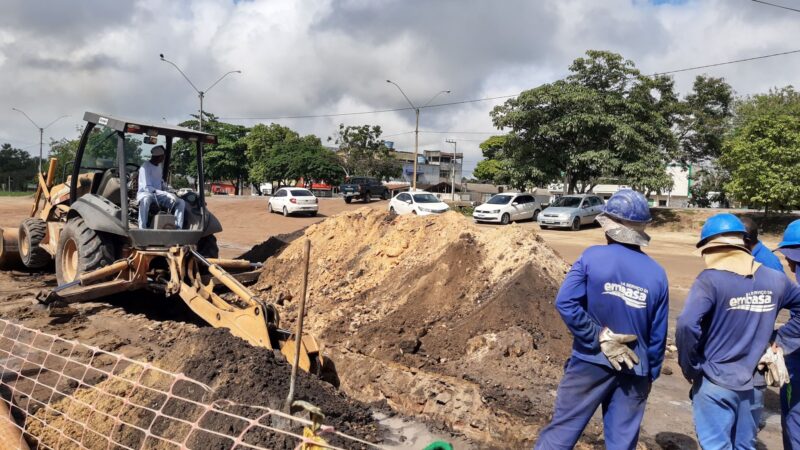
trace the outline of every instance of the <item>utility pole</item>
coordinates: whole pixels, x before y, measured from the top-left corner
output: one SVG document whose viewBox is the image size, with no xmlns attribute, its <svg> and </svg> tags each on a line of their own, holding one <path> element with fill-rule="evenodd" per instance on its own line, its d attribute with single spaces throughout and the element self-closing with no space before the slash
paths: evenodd
<svg viewBox="0 0 800 450">
<path fill-rule="evenodd" d="M 395 85 L 404 97 L 410 106 L 415 112 L 416 117 L 415 134 L 414 160 L 413 165 L 412 191 L 416 190 L 418 157 L 419 143 L 419 121 L 420 109 L 426 107 L 437 97 L 442 94 L 448 94 L 452 92 L 449 90 L 438 91 L 430 100 L 420 107 L 415 106 L 397 83 L 387 79 L 387 83 Z"/>
<path fill-rule="evenodd" d="M 217 80 L 204 90 L 199 90 L 196 86 L 180 68 L 173 62 L 165 58 L 163 53 L 159 55 L 161 60 L 170 64 L 177 69 L 184 78 L 198 94 L 200 106 L 199 121 L 199 131 L 203 131 L 203 105 L 205 94 L 210 90 L 224 78 L 229 75 L 235 73 L 241 74 L 242 70 L 235 70 L 227 72 L 220 76 Z"/>
<path fill-rule="evenodd" d="M 453 201 L 455 201 L 455 167 L 457 155 L 457 141 L 453 139 L 446 139 L 446 143 L 453 143 L 454 147 L 453 157 L 451 161 L 451 176 L 452 180 L 451 189 L 451 196 Z"/>
<path fill-rule="evenodd" d="M 61 119 L 68 117 L 66 114 L 57 118 L 44 127 L 41 127 L 34 121 L 23 111 L 17 108 L 12 108 L 12 110 L 19 112 L 27 118 L 39 131 L 40 138 L 39 141 L 39 172 L 41 173 L 43 169 L 42 167 L 43 155 L 43 134 L 44 130 L 48 128 L 54 124 Z"/>
</svg>

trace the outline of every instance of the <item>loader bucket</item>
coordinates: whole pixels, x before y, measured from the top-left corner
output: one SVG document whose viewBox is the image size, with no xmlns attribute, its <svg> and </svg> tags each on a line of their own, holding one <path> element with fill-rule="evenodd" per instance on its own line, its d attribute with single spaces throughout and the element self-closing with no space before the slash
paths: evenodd
<svg viewBox="0 0 800 450">
<path fill-rule="evenodd" d="M 19 249 L 18 230 L 5 228 L 0 228 L 0 268 L 9 268 L 22 266 L 22 261 L 19 255 Z"/>
</svg>

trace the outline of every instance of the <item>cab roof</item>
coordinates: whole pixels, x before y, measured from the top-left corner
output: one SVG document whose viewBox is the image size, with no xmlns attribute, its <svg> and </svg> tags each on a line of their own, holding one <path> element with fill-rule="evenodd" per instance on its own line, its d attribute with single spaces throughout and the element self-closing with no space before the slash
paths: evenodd
<svg viewBox="0 0 800 450">
<path fill-rule="evenodd" d="M 87 111 L 84 115 L 84 121 L 104 126 L 119 131 L 123 132 L 147 134 L 150 131 L 154 131 L 161 135 L 193 140 L 201 139 L 205 144 L 217 144 L 217 139 L 215 135 L 183 127 L 169 125 L 161 123 L 157 124 L 106 115 Z"/>
</svg>

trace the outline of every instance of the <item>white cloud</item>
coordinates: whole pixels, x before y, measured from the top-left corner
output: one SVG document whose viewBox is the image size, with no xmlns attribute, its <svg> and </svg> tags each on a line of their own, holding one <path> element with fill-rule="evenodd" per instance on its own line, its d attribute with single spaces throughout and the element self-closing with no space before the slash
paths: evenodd
<svg viewBox="0 0 800 450">
<path fill-rule="evenodd" d="M 800 16 L 751 2 L 714 0 L 655 5 L 640 0 L 567 0 L 555 2 L 506 1 L 300 0 L 229 1 L 225 0 L 164 0 L 53 2 L 42 0 L 5 0 L 0 23 L 0 140 L 23 146 L 36 142 L 38 132 L 10 107 L 22 108 L 42 124 L 64 113 L 72 116 L 46 131 L 46 137 L 73 137 L 86 109 L 159 121 L 180 122 L 197 109 L 197 95 L 173 68 L 157 59 L 160 52 L 178 64 L 202 90 L 227 70 L 243 70 L 220 83 L 206 96 L 206 109 L 223 117 L 261 117 L 363 111 L 407 106 L 403 97 L 385 79 L 397 81 L 414 101 L 421 103 L 441 89 L 452 89 L 452 94 L 438 101 L 453 101 L 510 94 L 565 76 L 569 63 L 590 48 L 618 51 L 648 73 L 790 50 Z M 708 74 L 725 77 L 739 94 L 749 94 L 792 83 L 800 71 L 800 54 L 704 70 Z M 421 130 L 492 131 L 489 110 L 500 100 L 423 110 L 420 125 Z M 281 121 L 303 133 L 315 133 L 324 139 L 334 133 L 338 124 L 380 124 L 388 135 L 414 130 L 413 111 Z M 445 138 L 456 138 L 470 168 L 479 158 L 478 143 L 486 134 L 421 134 L 420 147 L 448 149 Z M 700 72 L 675 74 L 676 86 L 685 93 Z M 399 148 L 413 147 L 413 132 L 391 137 Z"/>
</svg>

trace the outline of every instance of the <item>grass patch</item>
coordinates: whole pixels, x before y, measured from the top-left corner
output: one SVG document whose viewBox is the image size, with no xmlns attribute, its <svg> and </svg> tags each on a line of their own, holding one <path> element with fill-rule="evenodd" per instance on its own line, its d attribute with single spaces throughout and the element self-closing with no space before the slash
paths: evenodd
<svg viewBox="0 0 800 450">
<path fill-rule="evenodd" d="M 22 191 L 0 191 L 0 197 L 19 197 L 32 196 L 34 192 Z"/>
</svg>

